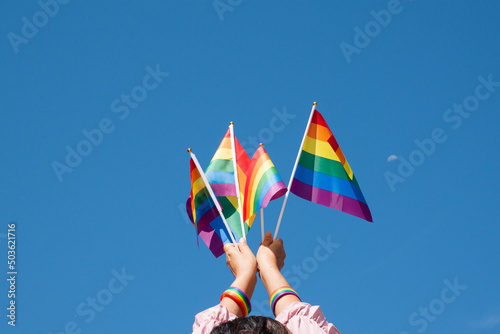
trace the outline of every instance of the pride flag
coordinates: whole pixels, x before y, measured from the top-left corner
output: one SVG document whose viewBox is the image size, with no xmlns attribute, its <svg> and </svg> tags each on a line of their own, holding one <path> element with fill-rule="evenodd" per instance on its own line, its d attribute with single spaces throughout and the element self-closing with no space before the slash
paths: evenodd
<svg viewBox="0 0 500 334">
<path fill-rule="evenodd" d="M 342 211 L 366 220 L 372 222 L 372 216 L 355 176 L 323 116 L 315 109 L 313 114 L 300 156 L 290 190 L 294 194 L 304 199 L 332 208 Z"/>
<path fill-rule="evenodd" d="M 251 225 L 256 212 L 262 208 L 266 208 L 269 202 L 282 196 L 286 193 L 287 189 L 285 185 L 268 155 L 263 146 L 260 146 L 252 158 L 247 174 L 247 178 L 245 188 L 245 202 L 243 210 L 243 216 L 245 221 L 249 220 Z"/>
<path fill-rule="evenodd" d="M 223 248 L 224 243 L 231 242 L 229 235 L 215 204 L 211 197 L 207 188 L 192 158 L 190 160 L 191 192 L 186 204 L 186 211 L 194 226 L 197 233 L 202 239 L 216 257 L 218 257 L 224 253 Z"/>
<path fill-rule="evenodd" d="M 229 226 L 233 229 L 240 238 L 243 236 L 241 229 L 241 223 L 235 183 L 230 131 L 229 128 L 218 148 L 205 172 L 206 176 L 212 187 L 223 209 L 223 213 Z M 251 161 L 249 156 L 239 142 L 235 136 L 235 148 L 240 196 L 242 203 L 244 203 L 244 189 L 246 182 L 246 174 Z M 249 230 L 251 223 L 245 222 L 245 234 Z"/>
<path fill-rule="evenodd" d="M 233 163 L 230 130 L 228 129 L 210 163 L 205 172 L 206 175 L 214 191 L 218 197 L 229 196 L 236 196 L 236 192 Z M 251 161 L 248 155 L 235 136 L 235 146 L 236 158 L 238 165 L 238 177 L 240 185 L 240 193 L 243 190 L 246 178 L 246 172 Z"/>
</svg>

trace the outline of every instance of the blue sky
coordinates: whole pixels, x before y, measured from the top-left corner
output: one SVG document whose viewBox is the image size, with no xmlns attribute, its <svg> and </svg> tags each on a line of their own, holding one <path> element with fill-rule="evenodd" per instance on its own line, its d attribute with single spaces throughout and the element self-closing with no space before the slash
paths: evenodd
<svg viewBox="0 0 500 334">
<path fill-rule="evenodd" d="M 202 243 L 198 251 L 193 230 L 182 209 L 190 189 L 187 147 L 192 147 L 202 165 L 206 167 L 232 120 L 238 138 L 253 155 L 253 141 L 262 142 L 284 180 L 288 181 L 313 101 L 329 124 L 356 175 L 374 217 L 373 223 L 290 196 L 279 235 L 284 239 L 287 256 L 285 271 L 304 301 L 321 306 L 328 320 L 345 333 L 497 333 L 500 327 L 498 236 L 500 232 L 495 204 L 499 197 L 500 179 L 497 175 L 500 110 L 499 4 L 492 1 L 325 1 L 256 2 L 232 0 L 208 1 L 145 1 L 132 4 L 119 1 L 40 1 L 0 3 L 0 83 L 1 183 L 0 221 L 1 277 L 7 277 L 7 225 L 15 221 L 17 242 L 16 329 L 7 324 L 8 281 L 0 283 L 1 333 L 189 333 L 196 313 L 216 304 L 222 291 L 233 281 L 223 256 L 216 260 Z M 253 300 L 255 314 L 269 314 L 266 293 L 259 282 Z M 282 199 L 278 199 L 265 210 L 267 228 L 274 230 Z M 259 220 L 247 238 L 252 249 L 256 252 L 260 237 Z"/>
</svg>

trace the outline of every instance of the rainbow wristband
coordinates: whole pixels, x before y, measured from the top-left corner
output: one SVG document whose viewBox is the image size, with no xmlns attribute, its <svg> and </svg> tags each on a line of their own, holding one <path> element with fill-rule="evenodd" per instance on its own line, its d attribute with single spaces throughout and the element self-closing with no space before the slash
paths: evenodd
<svg viewBox="0 0 500 334">
<path fill-rule="evenodd" d="M 270 297 L 269 301 L 271 309 L 275 315 L 276 317 L 275 311 L 275 307 L 277 303 L 280 298 L 286 295 L 295 295 L 301 302 L 301 300 L 296 291 L 290 287 L 288 286 L 284 286 L 275 290 L 270 296 Z"/>
<path fill-rule="evenodd" d="M 250 301 L 248 297 L 243 291 L 236 287 L 233 286 L 229 288 L 221 295 L 220 301 L 221 299 L 221 302 L 224 297 L 227 297 L 231 299 L 238 304 L 243 313 L 243 317 L 246 317 L 251 311 L 251 305 Z"/>
</svg>

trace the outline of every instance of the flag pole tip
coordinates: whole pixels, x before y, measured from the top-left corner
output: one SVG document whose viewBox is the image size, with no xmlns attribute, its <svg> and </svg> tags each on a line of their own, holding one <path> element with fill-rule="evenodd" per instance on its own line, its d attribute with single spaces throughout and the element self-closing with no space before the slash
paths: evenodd
<svg viewBox="0 0 500 334">
<path fill-rule="evenodd" d="M 234 121 L 233 123 L 231 120 L 230 125 L 234 125 Z"/>
<path fill-rule="evenodd" d="M 264 146 L 263 143 L 260 143 L 259 146 L 262 147 Z"/>
<path fill-rule="evenodd" d="M 187 152 L 191 153 L 193 151 L 191 150 L 193 149 L 189 148 L 188 147 Z"/>
<path fill-rule="evenodd" d="M 313 102 L 313 105 L 316 106 L 317 106 L 317 102 Z"/>
</svg>

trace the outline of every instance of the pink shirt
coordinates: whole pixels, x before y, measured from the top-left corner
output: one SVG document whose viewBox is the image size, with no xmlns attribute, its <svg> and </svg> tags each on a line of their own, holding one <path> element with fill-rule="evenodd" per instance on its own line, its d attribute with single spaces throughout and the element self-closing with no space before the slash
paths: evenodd
<svg viewBox="0 0 500 334">
<path fill-rule="evenodd" d="M 313 334 L 341 334 L 332 324 L 327 322 L 325 317 L 319 306 L 311 306 L 310 304 L 299 302 L 295 302 L 290 305 L 281 312 L 275 319 L 282 323 L 294 334 L 302 333 Z M 208 334 L 221 323 L 237 319 L 236 315 L 230 313 L 225 306 L 217 305 L 200 313 L 195 316 L 195 322 L 193 325 L 193 334 Z"/>
</svg>

